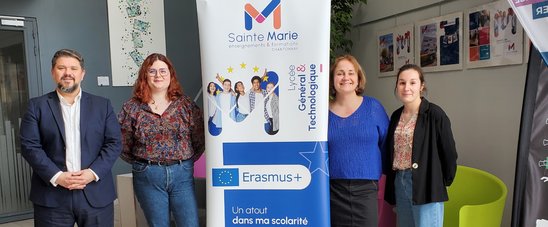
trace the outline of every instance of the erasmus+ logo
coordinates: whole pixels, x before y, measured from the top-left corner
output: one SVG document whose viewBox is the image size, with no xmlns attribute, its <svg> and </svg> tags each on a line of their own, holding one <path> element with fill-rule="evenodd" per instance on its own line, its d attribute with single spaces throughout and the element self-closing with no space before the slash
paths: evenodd
<svg viewBox="0 0 548 227">
<path fill-rule="evenodd" d="M 259 23 L 263 23 L 270 14 L 273 14 L 273 27 L 278 30 L 281 26 L 281 9 L 280 0 L 273 0 L 262 10 L 264 11 L 260 12 L 248 2 L 245 6 L 244 18 L 245 20 L 245 29 L 249 31 L 253 26 L 253 19 Z"/>
</svg>

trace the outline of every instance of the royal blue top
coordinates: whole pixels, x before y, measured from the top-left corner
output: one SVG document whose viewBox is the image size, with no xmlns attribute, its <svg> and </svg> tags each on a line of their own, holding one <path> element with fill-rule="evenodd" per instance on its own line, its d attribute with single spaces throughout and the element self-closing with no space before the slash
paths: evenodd
<svg viewBox="0 0 548 227">
<path fill-rule="evenodd" d="M 329 172 L 331 179 L 362 179 L 379 180 L 382 173 L 382 160 L 389 121 L 387 113 L 381 103 L 377 100 L 371 97 L 364 96 L 363 101 L 356 111 L 349 116 L 345 118 L 339 116 L 330 111 L 329 116 L 328 138 Z"/>
</svg>

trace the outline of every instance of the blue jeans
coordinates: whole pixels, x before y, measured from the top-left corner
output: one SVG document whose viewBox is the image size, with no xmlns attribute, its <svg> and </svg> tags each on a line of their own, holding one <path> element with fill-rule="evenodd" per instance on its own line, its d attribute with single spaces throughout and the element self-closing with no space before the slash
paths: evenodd
<svg viewBox="0 0 548 227">
<path fill-rule="evenodd" d="M 236 109 L 236 115 L 235 113 L 236 118 L 236 122 L 241 122 L 249 115 L 247 114 L 243 114 L 239 112 Z"/>
<path fill-rule="evenodd" d="M 138 162 L 134 162 L 132 166 L 134 191 L 150 227 L 170 227 L 170 212 L 174 216 L 177 227 L 199 227 L 198 219 L 197 204 L 194 189 L 194 177 L 193 179 L 194 164 L 193 160 L 186 160 L 181 163 L 168 166 L 158 165 L 151 165 Z"/>
<path fill-rule="evenodd" d="M 396 208 L 398 224 L 399 227 L 442 227 L 443 223 L 444 207 L 443 202 L 436 202 L 419 205 L 413 205 L 412 194 L 413 190 L 412 173 L 411 169 L 404 171 L 398 171 L 395 178 Z"/>
</svg>

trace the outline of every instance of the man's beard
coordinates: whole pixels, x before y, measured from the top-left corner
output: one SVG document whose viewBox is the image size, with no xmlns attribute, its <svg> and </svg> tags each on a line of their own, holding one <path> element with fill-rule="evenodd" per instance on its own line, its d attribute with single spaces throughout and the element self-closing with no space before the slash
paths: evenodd
<svg viewBox="0 0 548 227">
<path fill-rule="evenodd" d="M 64 87 L 61 81 L 57 84 L 57 88 L 63 93 L 72 93 L 76 90 L 78 89 L 79 85 L 80 84 L 76 83 L 73 85 L 68 87 Z"/>
</svg>

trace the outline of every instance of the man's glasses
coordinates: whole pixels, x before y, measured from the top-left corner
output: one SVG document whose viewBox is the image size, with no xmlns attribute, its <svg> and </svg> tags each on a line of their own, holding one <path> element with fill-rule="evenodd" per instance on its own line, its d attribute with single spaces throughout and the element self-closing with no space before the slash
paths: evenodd
<svg viewBox="0 0 548 227">
<path fill-rule="evenodd" d="M 153 69 L 152 68 L 147 71 L 149 77 L 154 77 L 158 75 L 162 77 L 165 77 L 169 75 L 169 70 L 167 68 Z"/>
</svg>

